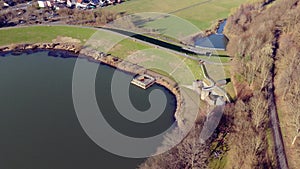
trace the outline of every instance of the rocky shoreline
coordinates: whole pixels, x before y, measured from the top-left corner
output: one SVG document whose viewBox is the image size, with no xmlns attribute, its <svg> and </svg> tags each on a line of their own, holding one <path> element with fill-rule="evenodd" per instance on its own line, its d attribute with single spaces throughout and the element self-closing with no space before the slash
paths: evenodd
<svg viewBox="0 0 300 169">
<path fill-rule="evenodd" d="M 176 110 L 174 115 L 179 127 L 184 128 L 182 113 L 182 105 L 184 104 L 184 100 L 181 94 L 178 86 L 176 82 L 169 78 L 155 72 L 148 70 L 143 67 L 121 59 L 114 56 L 103 53 L 92 49 L 86 48 L 82 48 L 82 45 L 80 43 L 58 42 L 54 42 L 52 43 L 45 43 L 23 44 L 14 44 L 0 47 L 0 53 L 10 53 L 8 52 L 20 53 L 31 50 L 44 50 L 42 49 L 51 50 L 59 50 L 69 52 L 79 57 L 85 57 L 90 60 L 103 63 L 111 66 L 123 71 L 134 74 L 141 74 L 145 73 L 151 75 L 156 79 L 156 83 L 168 89 L 171 93 L 175 95 L 176 99 Z"/>
</svg>

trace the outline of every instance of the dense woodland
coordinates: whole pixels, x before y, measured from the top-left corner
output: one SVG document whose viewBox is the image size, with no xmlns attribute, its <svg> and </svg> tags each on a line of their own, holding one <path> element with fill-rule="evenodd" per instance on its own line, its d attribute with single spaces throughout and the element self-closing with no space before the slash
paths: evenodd
<svg viewBox="0 0 300 169">
<path fill-rule="evenodd" d="M 300 81 L 299 77 L 300 71 L 300 4 L 299 0 L 278 0 L 274 1 L 263 1 L 252 4 L 246 4 L 241 6 L 228 20 L 228 24 L 226 28 L 226 33 L 230 40 L 228 47 L 229 54 L 234 57 L 232 69 L 232 74 L 237 94 L 237 98 L 228 111 L 228 115 L 232 116 L 233 120 L 231 126 L 233 130 L 229 138 L 230 151 L 228 152 L 229 166 L 233 168 L 272 168 L 276 167 L 276 159 L 274 153 L 274 145 L 270 127 L 269 108 L 273 103 L 269 100 L 271 92 L 270 86 L 274 85 L 275 90 L 276 106 L 279 115 L 280 125 L 290 168 L 297 168 L 300 164 L 300 140 L 295 139 L 299 136 L 300 122 Z"/>
</svg>

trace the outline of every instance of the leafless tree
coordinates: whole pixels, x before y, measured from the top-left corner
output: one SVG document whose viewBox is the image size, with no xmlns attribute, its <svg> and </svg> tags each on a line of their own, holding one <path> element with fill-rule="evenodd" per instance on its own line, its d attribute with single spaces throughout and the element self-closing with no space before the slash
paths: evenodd
<svg viewBox="0 0 300 169">
<path fill-rule="evenodd" d="M 250 103 L 250 107 L 252 114 L 251 113 L 252 119 L 252 121 L 257 131 L 264 123 L 265 123 L 267 118 L 268 104 L 267 100 L 264 97 L 262 93 L 259 92 L 251 98 Z"/>
</svg>

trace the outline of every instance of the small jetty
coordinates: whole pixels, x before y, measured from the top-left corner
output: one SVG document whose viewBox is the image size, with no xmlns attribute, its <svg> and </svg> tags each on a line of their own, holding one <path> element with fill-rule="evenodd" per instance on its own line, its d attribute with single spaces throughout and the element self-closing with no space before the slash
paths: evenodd
<svg viewBox="0 0 300 169">
<path fill-rule="evenodd" d="M 155 78 L 151 76 L 146 74 L 141 74 L 143 75 L 136 75 L 131 82 L 131 84 L 133 84 L 144 89 L 146 89 L 153 85 L 155 82 Z"/>
</svg>

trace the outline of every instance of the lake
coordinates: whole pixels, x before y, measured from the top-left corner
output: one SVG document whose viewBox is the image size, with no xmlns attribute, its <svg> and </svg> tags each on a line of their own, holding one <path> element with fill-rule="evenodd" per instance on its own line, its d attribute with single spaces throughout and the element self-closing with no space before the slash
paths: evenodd
<svg viewBox="0 0 300 169">
<path fill-rule="evenodd" d="M 22 168 L 35 169 L 89 169 L 110 168 L 115 169 L 119 168 L 126 169 L 134 169 L 146 159 L 134 159 L 122 157 L 110 153 L 101 148 L 92 141 L 83 130 L 77 118 L 74 108 L 72 98 L 72 72 L 77 58 L 63 52 L 55 51 L 38 51 L 29 53 L 23 53 L 19 55 L 6 54 L 0 58 L 0 169 L 18 169 Z M 153 136 L 162 132 L 171 126 L 174 121 L 174 113 L 176 109 L 176 100 L 175 96 L 162 86 L 155 84 L 146 91 L 130 84 L 129 93 L 132 104 L 139 110 L 146 110 L 151 106 L 148 100 L 149 94 L 152 90 L 159 89 L 165 93 L 167 100 L 166 108 L 161 116 L 153 122 L 142 124 L 129 121 L 119 114 L 113 103 L 110 91 L 110 85 L 113 74 L 116 69 L 104 64 L 100 64 L 98 70 L 95 83 L 95 94 L 104 117 L 114 129 L 123 134 L 128 136 L 141 138 Z M 125 78 L 133 75 L 122 72 Z M 99 63 L 90 62 L 86 60 L 90 64 L 99 64 Z M 99 101 L 101 97 L 101 104 Z"/>
<path fill-rule="evenodd" d="M 227 20 L 225 20 L 221 22 L 215 34 L 212 34 L 206 37 L 197 38 L 195 41 L 195 46 L 197 46 L 201 48 L 207 48 L 219 50 L 225 50 L 228 43 L 228 39 L 223 33 L 225 25 Z"/>
</svg>

